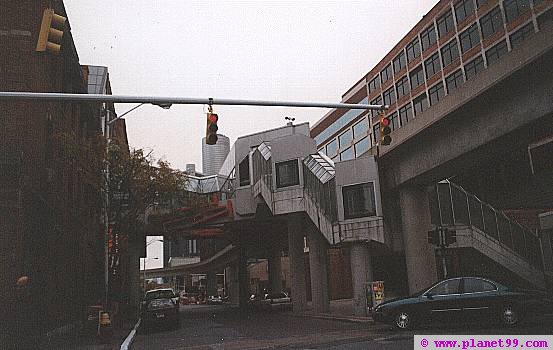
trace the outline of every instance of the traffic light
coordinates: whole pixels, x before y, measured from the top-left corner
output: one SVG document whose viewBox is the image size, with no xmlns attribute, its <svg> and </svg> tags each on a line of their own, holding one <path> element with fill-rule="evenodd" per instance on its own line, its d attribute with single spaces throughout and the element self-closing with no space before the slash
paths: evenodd
<svg viewBox="0 0 553 350">
<path fill-rule="evenodd" d="M 217 134 L 218 127 L 217 124 L 218 119 L 218 115 L 210 112 L 208 112 L 207 115 L 206 139 L 206 144 L 209 145 L 215 145 L 218 139 Z"/>
<path fill-rule="evenodd" d="M 435 229 L 428 231 L 428 243 L 430 244 L 439 245 L 440 243 L 440 229 L 441 228 L 437 227 Z"/>
<path fill-rule="evenodd" d="M 48 51 L 55 54 L 59 54 L 61 47 L 61 42 L 63 34 L 64 25 L 66 21 L 66 17 L 55 14 L 52 9 L 45 9 L 43 15 L 41 27 L 36 48 L 36 52 L 41 52 Z"/>
<path fill-rule="evenodd" d="M 391 122 L 389 118 L 390 117 L 385 117 L 383 112 L 381 112 L 380 117 L 380 145 L 388 145 L 390 144 L 392 140 L 390 134 L 392 130 L 391 129 Z"/>
</svg>

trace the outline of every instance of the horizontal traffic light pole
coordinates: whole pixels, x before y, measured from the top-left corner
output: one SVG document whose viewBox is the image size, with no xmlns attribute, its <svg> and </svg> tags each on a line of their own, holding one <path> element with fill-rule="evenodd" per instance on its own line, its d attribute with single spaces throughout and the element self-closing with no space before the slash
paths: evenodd
<svg viewBox="0 0 553 350">
<path fill-rule="evenodd" d="M 289 101 L 275 101 L 253 100 L 201 98 L 169 97 L 143 96 L 110 95 L 96 94 L 81 94 L 59 93 L 12 92 L 0 92 L 0 100 L 30 100 L 49 101 L 72 102 L 101 102 L 124 103 L 141 103 L 158 105 L 162 107 L 168 107 L 173 104 L 196 104 L 219 105 L 236 105 L 259 106 L 290 107 L 340 108 L 347 109 L 380 110 L 385 110 L 390 107 L 387 105 L 378 105 L 338 103 L 311 102 Z"/>
</svg>

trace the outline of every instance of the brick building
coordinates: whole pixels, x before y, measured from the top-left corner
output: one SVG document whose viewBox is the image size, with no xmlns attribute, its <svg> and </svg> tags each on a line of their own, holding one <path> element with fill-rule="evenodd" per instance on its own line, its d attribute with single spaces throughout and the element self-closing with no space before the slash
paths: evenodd
<svg viewBox="0 0 553 350">
<path fill-rule="evenodd" d="M 0 218 L 0 263 L 2 267 L 0 275 L 0 313 L 7 314 L 17 277 L 23 275 L 30 276 L 36 314 L 44 332 L 75 320 L 82 315 L 83 307 L 101 298 L 103 286 L 103 235 L 100 223 L 101 205 L 98 187 L 93 185 L 101 176 L 101 169 L 81 169 L 72 150 L 98 138 L 102 129 L 97 113 L 99 106 L 89 103 L 74 103 L 19 101 L 1 101 L 0 107 Z M 25 0 L 16 2 L 1 0 L 0 49 L 0 91 L 87 93 L 87 84 L 72 37 L 70 23 L 66 21 L 59 55 L 35 51 L 44 9 L 51 8 L 59 15 L 68 17 L 62 1 L 47 1 Z M 71 135 L 72 145 L 58 135 Z"/>
</svg>

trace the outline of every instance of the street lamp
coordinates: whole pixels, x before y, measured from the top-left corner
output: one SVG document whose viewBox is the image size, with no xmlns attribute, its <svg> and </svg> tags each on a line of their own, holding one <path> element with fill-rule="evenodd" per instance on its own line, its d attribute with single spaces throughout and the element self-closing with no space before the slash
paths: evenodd
<svg viewBox="0 0 553 350">
<path fill-rule="evenodd" d="M 143 287 L 144 293 L 146 290 L 146 261 L 149 260 L 159 260 L 159 258 L 158 257 L 154 257 L 152 258 L 142 258 L 143 260 Z M 153 243 L 158 242 L 164 243 L 164 240 L 160 239 L 154 239 L 156 240 L 152 240 L 146 243 L 146 248 Z"/>
<path fill-rule="evenodd" d="M 154 258 L 144 258 L 143 261 L 143 289 L 145 293 L 146 291 L 146 262 L 149 260 L 157 260 L 160 258 L 156 257 L 152 257 Z"/>
</svg>

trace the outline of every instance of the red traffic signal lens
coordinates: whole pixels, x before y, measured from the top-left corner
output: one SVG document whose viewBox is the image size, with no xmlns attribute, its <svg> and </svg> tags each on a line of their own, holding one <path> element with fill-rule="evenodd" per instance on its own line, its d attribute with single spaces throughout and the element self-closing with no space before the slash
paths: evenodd
<svg viewBox="0 0 553 350">
<path fill-rule="evenodd" d="M 218 115 L 216 114 L 208 113 L 207 117 L 208 121 L 212 123 L 216 123 L 218 120 Z"/>
<path fill-rule="evenodd" d="M 390 119 L 386 117 L 387 118 L 383 118 L 381 122 L 382 126 L 386 127 L 390 125 Z"/>
</svg>

